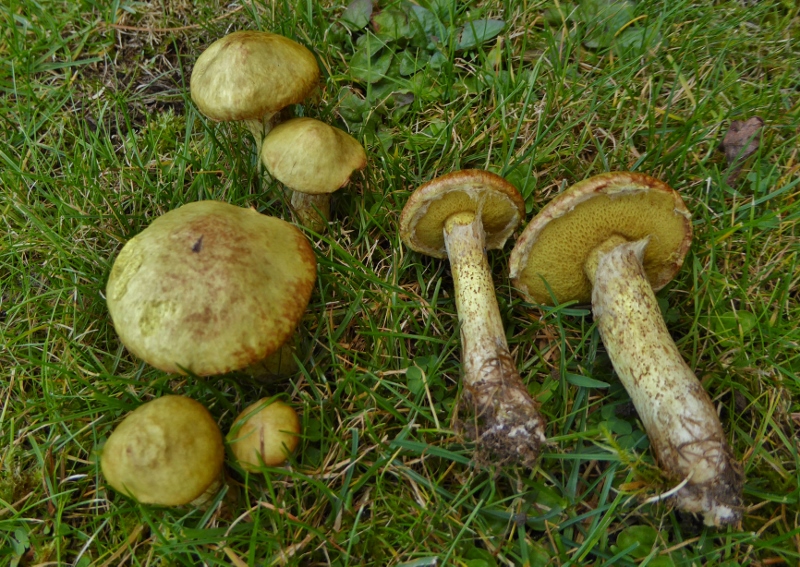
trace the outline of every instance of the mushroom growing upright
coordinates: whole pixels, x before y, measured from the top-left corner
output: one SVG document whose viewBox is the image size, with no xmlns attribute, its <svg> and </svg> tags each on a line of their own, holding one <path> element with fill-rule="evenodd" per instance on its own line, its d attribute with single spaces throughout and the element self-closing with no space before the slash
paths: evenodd
<svg viewBox="0 0 800 567">
<path fill-rule="evenodd" d="M 712 401 L 681 356 L 667 329 L 654 294 L 676 275 L 690 246 L 692 234 L 690 216 L 679 194 L 663 183 L 646 175 L 634 173 L 611 173 L 595 176 L 571 187 L 548 203 L 524 230 L 510 257 L 510 273 L 517 288 L 532 302 L 544 304 L 574 300 L 591 303 L 600 334 L 616 372 L 631 397 L 651 441 L 657 457 L 668 474 L 686 483 L 676 492 L 678 506 L 686 511 L 703 514 L 705 524 L 718 526 L 735 523 L 741 518 L 743 473 L 728 444 Z"/>
<path fill-rule="evenodd" d="M 100 462 L 102 471 L 108 483 L 116 490 L 134 498 L 142 503 L 169 506 L 180 506 L 208 497 L 219 486 L 224 460 L 223 436 L 212 416 L 199 402 L 183 396 L 168 395 L 146 403 L 127 415 L 111 434 L 102 449 Z"/>
<path fill-rule="evenodd" d="M 271 128 L 273 116 L 286 106 L 299 103 L 307 97 L 316 85 L 319 77 L 319 69 L 314 55 L 305 47 L 283 36 L 261 31 L 240 31 L 229 34 L 212 43 L 198 58 L 193 69 L 190 82 L 191 97 L 202 113 L 214 121 L 244 121 L 255 139 L 259 156 L 262 141 Z"/>
<path fill-rule="evenodd" d="M 292 190 L 291 203 L 300 223 L 318 232 L 324 230 L 330 217 L 330 206 L 331 194 L 347 184 L 354 171 L 362 169 L 366 166 L 366 152 L 357 140 L 343 131 L 313 118 L 294 118 L 277 126 L 265 137 L 261 155 L 262 161 L 271 175 Z"/>
<path fill-rule="evenodd" d="M 116 260 L 109 276 L 106 293 L 109 310 L 118 334 L 129 350 L 150 364 L 166 372 L 191 373 L 202 376 L 223 373 L 247 367 L 262 360 L 280 348 L 293 333 L 310 299 L 316 276 L 316 259 L 308 241 L 298 228 L 281 220 L 247 209 L 216 201 L 201 201 L 185 205 L 158 218 L 125 245 Z"/>
<path fill-rule="evenodd" d="M 500 249 L 524 215 L 524 202 L 516 188 L 497 175 L 481 170 L 466 170 L 451 173 L 435 179 L 420 187 L 412 194 L 402 212 L 400 220 L 400 235 L 407 246 L 416 251 L 438 258 L 449 258 L 453 278 L 462 345 L 463 381 L 466 399 L 474 406 L 476 417 L 475 437 L 482 457 L 493 457 L 496 462 L 515 462 L 530 466 L 537 459 L 540 446 L 545 440 L 544 423 L 537 406 L 524 385 L 509 352 L 485 249 Z"/>
<path fill-rule="evenodd" d="M 282 401 L 263 398 L 244 409 L 236 418 L 228 439 L 231 449 L 240 465 L 248 471 L 256 471 L 261 465 L 272 466 L 282 465 L 299 444 L 300 424 L 299 417 L 293 408 Z"/>
</svg>

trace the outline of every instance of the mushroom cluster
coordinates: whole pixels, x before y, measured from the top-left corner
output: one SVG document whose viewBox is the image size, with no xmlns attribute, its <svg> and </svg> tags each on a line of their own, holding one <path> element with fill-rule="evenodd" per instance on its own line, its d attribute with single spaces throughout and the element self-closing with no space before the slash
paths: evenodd
<svg viewBox="0 0 800 567">
<path fill-rule="evenodd" d="M 244 121 L 256 141 L 257 157 L 271 175 L 291 191 L 291 204 L 301 225 L 321 233 L 330 219 L 330 194 L 345 186 L 354 172 L 366 167 L 366 154 L 360 143 L 344 131 L 311 118 L 298 118 L 276 125 L 278 112 L 306 99 L 319 81 L 319 68 L 313 54 L 305 47 L 280 35 L 258 31 L 238 31 L 213 42 L 199 57 L 192 72 L 190 85 L 192 99 L 204 115 L 215 121 Z"/>
<path fill-rule="evenodd" d="M 286 346 L 308 304 L 316 277 L 316 258 L 307 239 L 297 228 L 281 220 L 219 201 L 200 201 L 181 206 L 157 218 L 148 227 L 126 243 L 112 267 L 106 290 L 109 312 L 120 339 L 129 350 L 153 366 L 167 372 L 203 376 L 262 367 L 284 371 L 293 358 Z M 111 487 L 144 503 L 171 506 L 191 503 L 218 486 L 224 456 L 221 433 L 205 407 L 182 396 L 166 396 L 147 403 L 127 416 L 110 436 L 102 452 L 101 467 Z M 258 445 L 261 460 L 252 452 L 241 451 L 245 441 L 232 448 L 242 467 L 254 471 L 260 464 L 279 465 L 297 445 L 300 423 L 291 406 L 276 403 L 264 409 L 280 415 L 282 420 L 271 420 L 272 427 L 236 424 L 236 430 L 258 427 Z"/>
</svg>

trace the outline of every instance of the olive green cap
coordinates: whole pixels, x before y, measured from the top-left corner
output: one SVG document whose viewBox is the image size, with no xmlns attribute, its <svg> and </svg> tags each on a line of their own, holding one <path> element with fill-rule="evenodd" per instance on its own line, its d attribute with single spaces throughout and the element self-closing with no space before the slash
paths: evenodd
<svg viewBox="0 0 800 567">
<path fill-rule="evenodd" d="M 319 69 L 314 55 L 305 47 L 283 36 L 261 31 L 238 31 L 230 34 L 212 43 L 198 58 L 193 69 L 190 82 L 191 97 L 202 113 L 213 120 L 226 121 L 257 119 L 276 112 L 289 105 L 301 102 L 316 85 L 319 77 Z"/>
<path fill-rule="evenodd" d="M 481 219 L 486 237 L 486 249 L 501 249 L 524 215 L 524 200 L 516 188 L 503 178 L 491 172 L 473 169 L 453 172 L 434 179 L 416 189 L 407 202 L 400 216 L 400 235 L 405 244 L 415 251 L 439 258 L 447 258 L 443 231 L 447 219 L 455 214 L 467 212 L 477 214 Z"/>
<path fill-rule="evenodd" d="M 614 234 L 631 241 L 650 237 L 643 262 L 646 274 L 654 290 L 659 290 L 671 280 L 678 271 L 691 244 L 692 232 L 690 215 L 680 195 L 666 184 L 645 174 L 622 172 L 600 174 L 575 184 L 549 202 L 528 225 L 520 236 L 510 256 L 510 274 L 514 284 L 530 302 L 552 304 L 548 286 L 558 302 L 574 301 L 590 303 L 592 286 L 584 271 L 584 265 L 590 252 Z"/>
<path fill-rule="evenodd" d="M 292 407 L 281 401 L 264 398 L 244 409 L 235 420 L 227 439 L 233 453 L 241 467 L 250 471 L 256 471 L 263 464 L 267 466 L 277 466 L 283 464 L 299 444 L 300 424 L 299 417 Z"/>
<path fill-rule="evenodd" d="M 152 365 L 167 372 L 213 375 L 243 368 L 264 359 L 289 339 L 306 308 L 316 278 L 316 259 L 308 240 L 297 228 L 281 220 L 247 209 L 216 201 L 201 201 L 185 205 L 161 216 L 123 247 L 110 273 L 106 293 L 109 310 L 120 339 L 130 351 Z"/>
<path fill-rule="evenodd" d="M 292 190 L 310 194 L 326 194 L 334 192 L 348 183 L 353 172 L 362 169 L 366 166 L 366 153 L 360 143 L 346 132 L 315 119 L 305 117 L 292 119 L 280 124 L 271 130 L 264 140 L 261 153 L 262 161 L 271 175 Z"/>
<path fill-rule="evenodd" d="M 224 460 L 224 451 L 222 435 L 216 422 L 203 405 L 187 397 L 170 395 L 147 402 L 126 416 L 109 437 L 102 450 L 100 462 L 103 474 L 112 488 L 145 504 L 176 506 L 187 504 L 203 495 L 220 478 Z"/>
</svg>

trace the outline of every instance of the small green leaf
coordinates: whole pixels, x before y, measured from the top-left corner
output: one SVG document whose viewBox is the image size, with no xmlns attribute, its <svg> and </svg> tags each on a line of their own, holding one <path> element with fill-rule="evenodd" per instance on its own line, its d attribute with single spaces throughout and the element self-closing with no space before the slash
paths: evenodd
<svg viewBox="0 0 800 567">
<path fill-rule="evenodd" d="M 724 338 L 730 338 L 742 336 L 746 336 L 757 324 L 757 317 L 751 312 L 744 310 L 726 311 L 716 315 L 712 320 L 712 328 L 714 332 Z"/>
<path fill-rule="evenodd" d="M 611 385 L 609 383 L 584 376 L 568 373 L 566 376 L 567 381 L 575 386 L 591 388 L 607 388 Z"/>
<path fill-rule="evenodd" d="M 639 559 L 646 557 L 651 551 L 657 540 L 658 533 L 653 527 L 643 525 L 631 526 L 623 530 L 617 537 L 617 547 L 622 550 L 637 544 L 635 548 L 628 553 L 631 557 Z"/>
<path fill-rule="evenodd" d="M 410 24 L 408 16 L 405 12 L 394 8 L 388 8 L 375 15 L 372 20 L 375 33 L 378 37 L 388 42 L 403 39 L 411 39 L 414 35 L 414 30 Z"/>
<path fill-rule="evenodd" d="M 421 369 L 416 366 L 411 366 L 406 369 L 406 379 L 409 390 L 415 395 L 421 394 L 424 390 L 424 375 Z"/>
<path fill-rule="evenodd" d="M 343 13 L 341 18 L 344 25 L 349 29 L 354 31 L 363 29 L 369 24 L 373 9 L 372 0 L 353 0 L 347 7 Z"/>
<path fill-rule="evenodd" d="M 357 51 L 352 58 L 350 62 L 350 70 L 353 77 L 358 80 L 369 83 L 374 83 L 384 78 L 391 64 L 393 56 L 392 51 L 387 50 L 377 57 L 376 58 L 369 48 Z"/>
<path fill-rule="evenodd" d="M 492 39 L 501 33 L 505 26 L 505 22 L 501 20 L 487 19 L 467 22 L 461 29 L 458 35 L 457 50 L 464 50 L 471 49 L 483 43 Z"/>
</svg>

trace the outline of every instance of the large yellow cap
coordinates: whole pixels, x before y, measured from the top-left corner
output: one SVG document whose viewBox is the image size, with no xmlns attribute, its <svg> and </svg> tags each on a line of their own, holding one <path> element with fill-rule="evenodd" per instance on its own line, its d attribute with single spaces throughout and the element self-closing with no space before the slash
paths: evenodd
<svg viewBox="0 0 800 567">
<path fill-rule="evenodd" d="M 500 176 L 484 170 L 461 170 L 438 177 L 416 189 L 407 202 L 400 216 L 400 237 L 411 249 L 438 258 L 447 258 L 447 253 L 444 240 L 443 229 L 448 218 L 457 213 L 472 213 L 480 217 L 485 232 L 487 249 L 497 249 L 502 247 L 524 215 L 524 200 L 515 187 Z"/>
<path fill-rule="evenodd" d="M 552 304 L 549 287 L 558 302 L 574 300 L 583 303 L 590 303 L 592 286 L 584 271 L 584 265 L 590 252 L 614 234 L 633 242 L 650 236 L 643 261 L 644 269 L 654 290 L 661 289 L 677 273 L 691 244 L 692 232 L 690 215 L 678 193 L 664 183 L 645 174 L 624 172 L 599 174 L 575 184 L 549 202 L 528 225 L 519 238 L 510 256 L 510 274 L 516 287 L 531 301 L 542 304 Z"/>
<path fill-rule="evenodd" d="M 346 185 L 354 171 L 362 169 L 366 166 L 366 157 L 365 150 L 357 140 L 344 131 L 312 118 L 296 118 L 287 121 L 273 128 L 263 141 L 261 156 L 263 162 L 270 174 L 292 190 L 310 194 L 326 194 L 331 193 Z"/>
<path fill-rule="evenodd" d="M 301 102 L 316 85 L 319 75 L 319 69 L 313 54 L 305 47 L 283 36 L 262 31 L 238 31 L 230 34 L 212 43 L 197 59 L 191 75 L 190 88 L 192 98 L 202 113 L 213 120 L 224 121 L 259 119 L 268 114 L 274 113 L 289 105 Z"/>
<path fill-rule="evenodd" d="M 281 346 L 293 332 L 309 301 L 316 275 L 316 258 L 306 237 L 295 227 L 281 220 L 247 209 L 216 201 L 201 201 L 182 206 L 161 216 L 124 246 L 113 266 L 107 285 L 107 304 L 117 332 L 126 348 L 153 366 L 168 372 L 212 375 L 244 368 L 263 359 Z"/>
<path fill-rule="evenodd" d="M 188 504 L 204 494 L 220 477 L 224 460 L 223 438 L 218 426 L 207 410 L 197 401 L 181 396 L 172 395 L 159 398 L 144 404 L 126 416 L 107 440 L 101 454 L 101 468 L 108 483 L 116 490 L 146 504 L 173 506 Z"/>
</svg>

